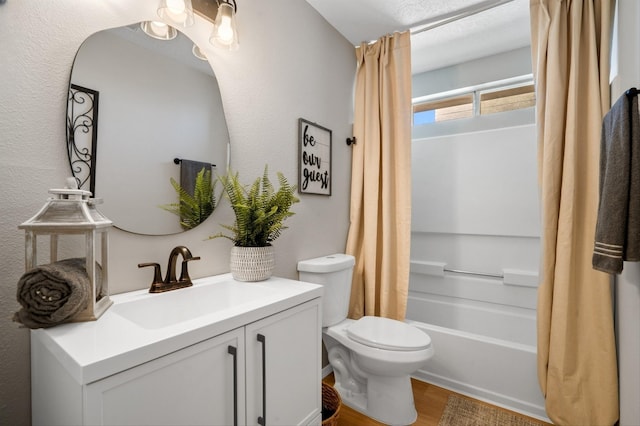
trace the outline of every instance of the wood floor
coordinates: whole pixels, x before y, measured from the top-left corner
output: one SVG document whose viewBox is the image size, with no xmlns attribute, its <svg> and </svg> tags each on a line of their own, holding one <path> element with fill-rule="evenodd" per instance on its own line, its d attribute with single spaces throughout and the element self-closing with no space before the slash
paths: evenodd
<svg viewBox="0 0 640 426">
<path fill-rule="evenodd" d="M 417 426 L 437 426 L 440 419 L 445 409 L 449 395 L 455 393 L 443 388 L 420 381 L 412 379 L 412 385 L 415 403 L 418 413 L 417 421 L 412 425 Z M 348 407 L 343 404 L 339 414 L 338 426 L 380 426 L 384 424 L 371 419 Z M 322 381 L 332 385 L 335 377 L 331 374 Z"/>
</svg>

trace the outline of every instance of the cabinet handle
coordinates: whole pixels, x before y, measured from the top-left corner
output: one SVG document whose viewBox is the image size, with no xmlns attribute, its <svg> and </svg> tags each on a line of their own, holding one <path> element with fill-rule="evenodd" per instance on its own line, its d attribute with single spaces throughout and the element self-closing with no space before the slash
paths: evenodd
<svg viewBox="0 0 640 426">
<path fill-rule="evenodd" d="M 257 334 L 257 340 L 262 343 L 262 416 L 258 417 L 257 421 L 259 425 L 264 426 L 266 425 L 266 341 L 265 336 L 261 334 Z"/>
<path fill-rule="evenodd" d="M 238 416 L 237 418 L 238 411 L 237 404 L 238 406 L 237 395 L 237 348 L 230 345 L 228 347 L 228 353 L 233 356 L 233 399 L 234 403 L 233 404 L 233 408 L 234 426 L 238 426 Z"/>
</svg>

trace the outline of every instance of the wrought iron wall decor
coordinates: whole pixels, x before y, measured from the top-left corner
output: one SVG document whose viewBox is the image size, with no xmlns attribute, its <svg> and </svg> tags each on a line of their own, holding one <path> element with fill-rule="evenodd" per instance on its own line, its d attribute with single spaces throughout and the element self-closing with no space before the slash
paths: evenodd
<svg viewBox="0 0 640 426">
<path fill-rule="evenodd" d="M 67 113 L 67 151 L 71 171 L 78 184 L 78 188 L 88 190 L 95 196 L 95 171 L 97 147 L 98 114 L 99 92 L 94 90 L 71 84 L 69 89 Z"/>
</svg>

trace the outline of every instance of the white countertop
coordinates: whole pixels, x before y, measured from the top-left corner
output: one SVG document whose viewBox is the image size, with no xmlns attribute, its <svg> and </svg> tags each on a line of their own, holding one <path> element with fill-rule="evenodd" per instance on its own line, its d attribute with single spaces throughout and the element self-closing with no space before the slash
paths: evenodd
<svg viewBox="0 0 640 426">
<path fill-rule="evenodd" d="M 322 296 L 322 286 L 288 279 L 273 277 L 268 280 L 259 282 L 238 282 L 229 274 L 215 276 L 193 280 L 195 286 L 152 295 L 146 290 L 142 290 L 110 296 L 114 303 L 97 321 L 64 324 L 47 329 L 32 330 L 32 338 L 40 339 L 75 379 L 79 384 L 87 384 L 239 327 L 305 302 Z"/>
</svg>

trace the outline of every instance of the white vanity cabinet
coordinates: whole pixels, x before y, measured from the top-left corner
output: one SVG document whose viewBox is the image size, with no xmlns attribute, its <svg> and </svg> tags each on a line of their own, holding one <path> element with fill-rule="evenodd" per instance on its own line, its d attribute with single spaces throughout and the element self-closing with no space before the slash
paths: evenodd
<svg viewBox="0 0 640 426">
<path fill-rule="evenodd" d="M 321 406 L 317 405 L 321 398 L 321 347 L 319 343 L 320 334 L 309 333 L 310 328 L 322 332 L 317 322 L 320 317 L 321 309 L 319 303 L 311 302 L 246 326 L 246 366 L 247 424 L 274 425 L 321 424 Z M 312 386 L 304 385 L 312 382 Z"/>
<path fill-rule="evenodd" d="M 244 397 L 244 369 L 242 364 L 237 365 L 237 357 L 242 355 L 244 344 L 244 330 L 236 330 L 186 348 L 141 365 L 87 385 L 83 391 L 85 402 L 85 423 L 94 425 L 222 425 L 244 424 Z M 238 376 L 234 385 L 234 370 Z M 234 411 L 234 401 L 238 410 Z M 234 419 L 234 415 L 243 417 Z M 229 348 L 234 348 L 231 354 Z"/>
<path fill-rule="evenodd" d="M 278 278 L 259 283 L 239 283 L 222 277 L 194 281 L 200 290 L 190 292 L 199 300 L 205 295 L 229 298 L 234 286 L 244 286 L 241 300 L 234 299 L 233 307 L 185 318 L 183 310 L 175 316 L 181 320 L 176 324 L 172 324 L 171 291 L 161 299 L 141 292 L 114 296 L 114 306 L 96 322 L 68 324 L 45 330 L 32 331 L 32 388 L 33 424 L 152 425 L 319 425 L 321 421 L 321 286 Z M 149 303 L 163 303 L 161 326 L 153 328 L 155 323 L 139 313 Z M 175 290 L 175 296 L 188 299 L 190 289 Z M 259 294 L 253 301 L 251 287 Z M 154 315 L 153 308 L 148 308 L 149 315 Z M 179 300 L 183 309 L 186 300 Z"/>
</svg>

